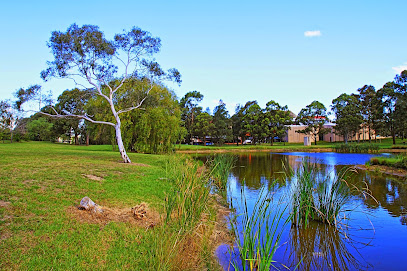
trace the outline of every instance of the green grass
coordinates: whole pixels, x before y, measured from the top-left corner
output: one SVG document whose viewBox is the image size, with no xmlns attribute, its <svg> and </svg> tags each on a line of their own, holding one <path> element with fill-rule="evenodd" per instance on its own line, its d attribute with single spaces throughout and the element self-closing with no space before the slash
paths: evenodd
<svg viewBox="0 0 407 271">
<path fill-rule="evenodd" d="M 113 152 L 111 146 L 77 146 L 39 142 L 27 142 L 25 143 L 0 144 L 0 252 L 1 256 L 0 269 L 41 270 L 55 269 L 74 270 L 158 270 L 153 267 L 166 263 L 161 270 L 176 268 L 178 258 L 186 240 L 194 240 L 194 230 L 197 226 L 197 219 L 205 215 L 210 216 L 210 202 L 204 201 L 202 206 L 195 206 L 201 209 L 200 214 L 195 214 L 194 221 L 187 230 L 188 234 L 180 234 L 176 226 L 166 226 L 175 222 L 159 225 L 150 229 L 135 226 L 130 223 L 117 221 L 107 221 L 100 223 L 78 219 L 75 206 L 79 204 L 82 197 L 87 196 L 101 206 L 126 210 L 144 201 L 164 216 L 167 210 L 166 203 L 169 193 L 180 187 L 176 181 L 167 175 L 168 164 L 171 158 L 167 156 L 129 153 L 134 164 L 122 164 L 119 152 Z M 85 174 L 100 177 L 99 181 L 90 179 Z M 171 248 L 175 248 L 172 255 L 168 255 Z M 178 204 L 173 208 L 184 208 Z"/>
<path fill-rule="evenodd" d="M 377 157 L 371 158 L 368 164 L 373 165 L 379 165 L 386 166 L 390 167 L 403 169 L 407 169 L 407 157 L 405 156 L 397 155 L 399 156 L 391 157 Z"/>
</svg>

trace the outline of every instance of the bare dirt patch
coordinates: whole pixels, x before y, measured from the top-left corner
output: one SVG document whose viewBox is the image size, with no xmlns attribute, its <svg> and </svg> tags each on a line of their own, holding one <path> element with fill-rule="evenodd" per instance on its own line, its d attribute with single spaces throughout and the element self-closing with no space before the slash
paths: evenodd
<svg viewBox="0 0 407 271">
<path fill-rule="evenodd" d="M 91 174 L 83 174 L 81 175 L 91 180 L 98 181 L 102 181 L 105 180 L 101 177 L 96 176 Z"/>
<path fill-rule="evenodd" d="M 229 209 L 220 203 L 222 200 L 220 196 L 215 194 L 213 197 L 214 203 L 217 209 L 216 221 L 208 221 L 209 218 L 207 214 L 203 214 L 201 221 L 195 229 L 182 240 L 175 260 L 177 261 L 176 266 L 184 268 L 181 270 L 208 270 L 206 269 L 202 269 L 206 262 L 210 261 L 213 265 L 211 270 L 222 270 L 220 266 L 218 267 L 217 259 L 215 255 L 215 252 L 218 246 L 222 244 L 226 244 L 231 245 L 233 241 L 233 238 L 227 225 L 228 225 L 227 216 L 231 213 Z M 207 257 L 210 255 L 202 255 L 202 247 L 205 243 L 208 245 L 208 249 L 211 255 L 211 259 L 205 259 L 201 257 Z"/>
<path fill-rule="evenodd" d="M 132 163 L 134 162 L 130 163 L 124 163 L 122 160 L 118 162 L 125 165 L 133 166 L 146 167 L 151 167 L 150 165 L 141 163 Z"/>
<path fill-rule="evenodd" d="M 76 219 L 81 222 L 85 223 L 98 224 L 103 226 L 111 222 L 122 222 L 129 223 L 137 227 L 152 228 L 160 222 L 160 217 L 159 213 L 154 210 L 150 209 L 144 202 L 132 208 L 110 208 L 106 206 L 100 206 L 104 212 L 99 213 L 92 210 L 79 210 L 77 207 L 73 206 L 68 207 L 67 211 Z"/>
<path fill-rule="evenodd" d="M 0 200 L 0 207 L 6 208 L 6 207 L 10 206 L 11 202 L 4 201 Z"/>
<path fill-rule="evenodd" d="M 227 244 L 232 245 L 233 241 L 233 237 L 229 229 L 228 228 L 228 220 L 227 218 L 230 214 L 230 209 L 226 207 L 219 203 L 220 202 L 219 198 L 222 198 L 218 195 L 216 195 L 218 204 L 217 205 L 218 210 L 217 211 L 217 217 L 216 221 L 215 228 L 211 237 L 211 242 L 214 246 L 216 249 L 219 245 L 223 244 Z"/>
</svg>

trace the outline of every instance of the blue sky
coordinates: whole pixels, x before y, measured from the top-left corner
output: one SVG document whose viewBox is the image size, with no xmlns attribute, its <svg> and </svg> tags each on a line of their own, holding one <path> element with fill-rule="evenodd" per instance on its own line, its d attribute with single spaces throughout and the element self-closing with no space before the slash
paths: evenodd
<svg viewBox="0 0 407 271">
<path fill-rule="evenodd" d="M 19 88 L 39 83 L 43 85 L 45 90 L 52 90 L 55 99 L 63 90 L 73 88 L 71 81 L 54 80 L 46 84 L 41 81 L 39 74 L 46 66 L 46 61 L 53 59 L 46 45 L 53 30 L 65 31 L 73 23 L 98 25 L 108 38 L 136 25 L 162 39 L 162 50 L 155 58 L 165 68 L 175 67 L 181 72 L 183 81 L 181 87 L 171 85 L 178 97 L 182 97 L 187 91 L 198 90 L 205 96 L 201 106 L 213 109 L 221 98 L 226 103 L 232 115 L 236 104 L 243 104 L 250 100 L 257 100 L 262 108 L 270 99 L 287 106 L 295 113 L 316 99 L 328 107 L 333 99 L 343 93 L 353 93 L 365 84 L 372 84 L 378 89 L 385 83 L 392 80 L 397 72 L 407 67 L 407 1 L 377 1 L 237 1 L 82 1 L 73 0 L 69 1 L 9 1 L 0 4 L 0 32 L 1 36 L 0 51 L 0 100 L 12 98 L 12 93 Z"/>
</svg>

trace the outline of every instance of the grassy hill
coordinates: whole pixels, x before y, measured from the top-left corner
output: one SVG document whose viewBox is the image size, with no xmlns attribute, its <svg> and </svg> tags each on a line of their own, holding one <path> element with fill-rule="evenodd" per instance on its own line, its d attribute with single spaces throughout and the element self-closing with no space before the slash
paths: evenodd
<svg viewBox="0 0 407 271">
<path fill-rule="evenodd" d="M 115 270 L 119 269 L 142 270 L 172 269 L 176 266 L 177 258 L 182 257 L 183 241 L 193 235 L 194 229 L 186 231 L 181 235 L 176 227 L 163 225 L 162 218 L 165 214 L 166 202 L 169 192 L 174 190 L 174 183 L 167 178 L 170 156 L 140 154 L 130 153 L 133 164 L 122 164 L 119 152 L 113 152 L 111 146 L 77 146 L 39 142 L 27 142 L 25 143 L 0 144 L 0 269 L 41 270 L 49 269 L 80 270 Z M 105 212 L 101 215 L 79 210 L 76 207 L 85 195 L 104 208 Z M 212 253 L 206 249 L 195 250 L 195 257 L 199 256 L 200 260 L 192 259 L 188 261 L 202 266 L 213 264 Z M 143 202 L 148 206 L 145 218 L 138 221 L 131 216 L 131 208 Z M 207 222 L 212 219 L 208 204 L 207 208 Z"/>
</svg>

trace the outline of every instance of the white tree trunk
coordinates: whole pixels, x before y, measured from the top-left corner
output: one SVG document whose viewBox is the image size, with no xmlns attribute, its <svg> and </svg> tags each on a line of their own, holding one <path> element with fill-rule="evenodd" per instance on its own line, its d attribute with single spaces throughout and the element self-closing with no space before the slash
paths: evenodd
<svg viewBox="0 0 407 271">
<path fill-rule="evenodd" d="M 121 132 L 120 126 L 120 122 L 115 125 L 116 137 L 117 142 L 120 153 L 124 163 L 131 163 L 131 161 L 127 154 L 123 144 Z"/>
<path fill-rule="evenodd" d="M 124 163 L 131 163 L 131 161 L 127 154 L 125 149 L 124 146 L 121 133 L 121 121 L 118 114 L 117 113 L 114 108 L 113 103 L 111 103 L 112 107 L 112 111 L 114 115 L 116 120 L 115 129 L 116 135 L 116 139 L 119 150 L 120 153 Z"/>
</svg>

